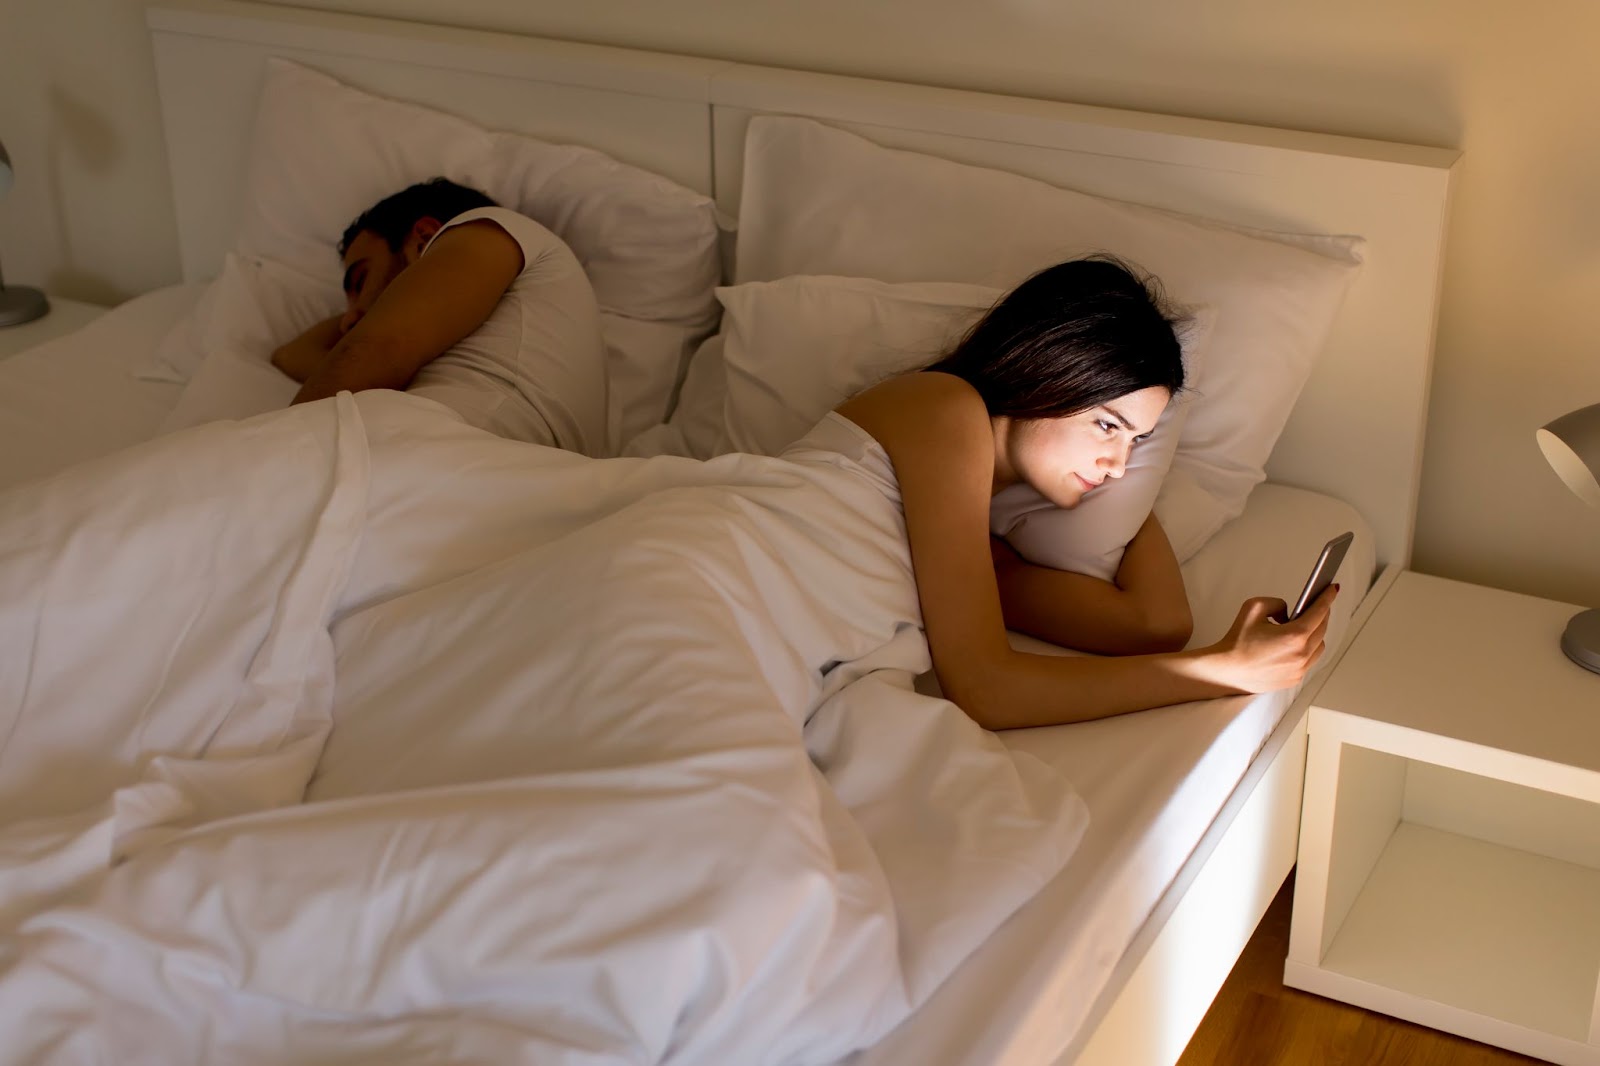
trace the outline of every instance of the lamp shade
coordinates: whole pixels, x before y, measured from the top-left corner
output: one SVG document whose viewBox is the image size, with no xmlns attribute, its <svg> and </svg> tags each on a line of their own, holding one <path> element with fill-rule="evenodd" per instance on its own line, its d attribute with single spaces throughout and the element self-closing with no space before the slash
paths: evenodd
<svg viewBox="0 0 1600 1066">
<path fill-rule="evenodd" d="M 1551 466 L 1572 491 L 1591 506 L 1600 508 L 1600 403 L 1576 410 L 1553 421 L 1535 432 L 1540 447 Z"/>
</svg>

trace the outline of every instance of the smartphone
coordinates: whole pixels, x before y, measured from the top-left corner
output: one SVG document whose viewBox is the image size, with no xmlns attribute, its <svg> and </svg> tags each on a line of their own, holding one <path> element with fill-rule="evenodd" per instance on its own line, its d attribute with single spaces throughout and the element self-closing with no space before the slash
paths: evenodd
<svg viewBox="0 0 1600 1066">
<path fill-rule="evenodd" d="M 1323 548 L 1313 568 L 1299 597 L 1288 612 L 1287 621 L 1293 621 L 1330 585 L 1353 539 L 1353 532 L 1345 532 L 1329 541 Z"/>
</svg>

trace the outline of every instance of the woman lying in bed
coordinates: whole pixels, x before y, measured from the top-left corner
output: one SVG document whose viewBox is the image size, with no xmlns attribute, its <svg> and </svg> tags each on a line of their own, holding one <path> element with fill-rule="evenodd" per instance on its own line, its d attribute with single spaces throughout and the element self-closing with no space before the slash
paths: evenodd
<svg viewBox="0 0 1600 1066">
<path fill-rule="evenodd" d="M 1215 696 L 1280 689 L 1297 684 L 1322 653 L 1335 585 L 1292 623 L 1278 624 L 1282 600 L 1247 600 L 1228 634 L 1213 646 L 1183 652 L 1192 624 L 1179 566 L 1153 513 L 1126 549 L 1114 583 L 1027 564 L 989 533 L 989 500 L 1008 485 L 1024 480 L 1054 505 L 1068 509 L 1124 472 L 1132 448 L 1148 434 L 1184 378 L 1180 350 L 1171 325 L 1148 286 L 1114 260 L 1096 257 L 1050 267 L 1009 293 L 948 356 L 921 373 L 891 379 L 850 400 L 836 412 L 876 438 L 892 463 L 901 493 L 925 631 L 944 694 L 988 729 L 1004 729 L 1082 720 Z M 1007 625 L 1070 647 L 1107 654 L 1108 658 L 1070 658 L 1015 652 L 1006 638 Z"/>
</svg>

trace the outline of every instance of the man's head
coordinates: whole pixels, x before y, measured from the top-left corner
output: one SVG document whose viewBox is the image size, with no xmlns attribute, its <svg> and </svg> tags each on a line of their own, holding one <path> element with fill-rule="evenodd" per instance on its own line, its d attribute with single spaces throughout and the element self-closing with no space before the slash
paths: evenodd
<svg viewBox="0 0 1600 1066">
<path fill-rule="evenodd" d="M 440 177 L 411 186 L 386 198 L 361 214 L 344 232 L 338 248 L 345 269 L 344 286 L 348 308 L 341 325 L 344 330 L 350 329 L 372 306 L 394 278 L 419 257 L 433 236 L 449 221 L 464 212 L 478 208 L 496 206 L 493 200 L 481 192 Z"/>
</svg>

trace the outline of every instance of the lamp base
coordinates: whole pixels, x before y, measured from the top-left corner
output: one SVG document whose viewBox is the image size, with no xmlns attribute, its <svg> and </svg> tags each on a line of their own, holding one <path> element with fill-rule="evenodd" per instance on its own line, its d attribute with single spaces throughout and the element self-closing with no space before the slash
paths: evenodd
<svg viewBox="0 0 1600 1066">
<path fill-rule="evenodd" d="M 1600 673 L 1600 610 L 1585 610 L 1572 617 L 1561 638 L 1561 648 L 1570 660 L 1593 672 Z"/>
<path fill-rule="evenodd" d="M 0 287 L 0 328 L 19 325 L 40 318 L 50 310 L 48 300 L 39 289 L 23 286 Z"/>
</svg>

